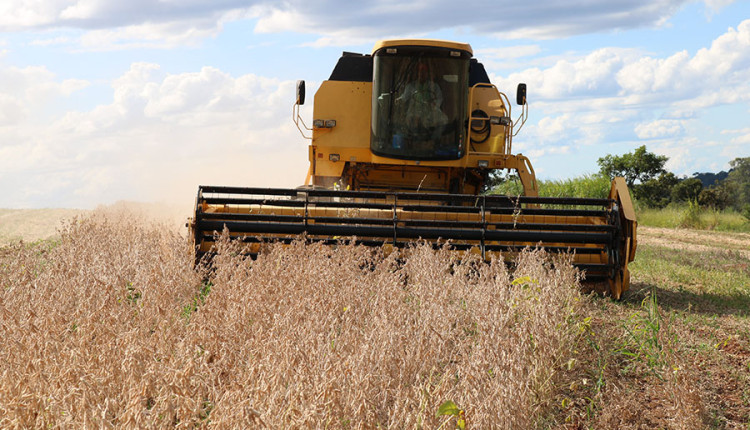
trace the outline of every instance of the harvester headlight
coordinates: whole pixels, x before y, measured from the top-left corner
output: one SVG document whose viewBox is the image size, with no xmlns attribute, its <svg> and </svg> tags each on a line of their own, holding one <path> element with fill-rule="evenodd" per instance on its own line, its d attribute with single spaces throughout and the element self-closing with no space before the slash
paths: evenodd
<svg viewBox="0 0 750 430">
<path fill-rule="evenodd" d="M 333 162 L 338 162 L 340 159 L 340 155 L 338 154 L 330 154 L 329 156 L 329 160 Z"/>
<path fill-rule="evenodd" d="M 314 128 L 332 128 L 336 126 L 336 120 L 335 120 L 314 119 L 313 124 Z"/>
<path fill-rule="evenodd" d="M 498 125 L 509 126 L 512 124 L 510 117 L 502 116 L 503 117 L 497 116 L 491 116 L 490 119 L 490 123 L 494 125 Z"/>
<path fill-rule="evenodd" d="M 481 168 L 487 168 L 489 165 L 489 161 L 487 160 L 478 160 L 477 165 Z"/>
</svg>

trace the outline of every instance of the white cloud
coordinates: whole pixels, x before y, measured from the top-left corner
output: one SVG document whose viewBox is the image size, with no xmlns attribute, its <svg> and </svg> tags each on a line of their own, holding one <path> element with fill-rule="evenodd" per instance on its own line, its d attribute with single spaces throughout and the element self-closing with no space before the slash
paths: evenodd
<svg viewBox="0 0 750 430">
<path fill-rule="evenodd" d="M 750 145 L 750 129 L 745 129 L 745 130 L 741 132 L 738 136 L 732 138 L 730 141 L 733 145 Z"/>
<path fill-rule="evenodd" d="M 21 105 L 18 99 L 4 94 L 0 94 L 0 127 L 12 125 L 16 124 L 22 120 L 24 116 L 24 113 Z"/>
<path fill-rule="evenodd" d="M 634 49 L 601 48 L 587 54 L 571 53 L 569 58 L 558 58 L 551 64 L 542 56 L 533 60 L 540 65 L 502 76 L 492 69 L 493 62 L 486 63 L 491 80 L 502 90 L 511 92 L 519 82 L 527 83 L 531 121 L 514 142 L 514 149 L 530 154 L 549 157 L 557 148 L 564 147 L 572 154 L 585 158 L 593 145 L 623 154 L 647 142 L 650 151 L 670 157 L 668 168 L 681 175 L 709 169 L 708 163 L 725 165 L 730 159 L 747 155 L 750 133 L 742 127 L 723 134 L 716 121 L 706 121 L 713 109 L 723 106 L 750 103 L 750 20 L 745 20 L 735 28 L 730 28 L 706 47 L 692 54 L 682 51 L 660 58 Z M 722 149 L 708 149 L 711 144 Z"/>
<path fill-rule="evenodd" d="M 340 37 L 328 36 L 319 38 L 311 42 L 302 43 L 301 46 L 305 47 L 318 48 L 333 47 L 348 46 L 368 44 L 373 44 L 376 40 L 366 37 Z"/>
<path fill-rule="evenodd" d="M 701 49 L 692 56 L 683 51 L 664 58 L 645 56 L 637 50 L 603 48 L 570 60 L 560 59 L 553 65 L 543 68 L 534 67 L 502 77 L 491 74 L 491 78 L 501 89 L 510 90 L 519 82 L 526 82 L 532 117 L 541 118 L 536 126 L 528 127 L 531 140 L 543 145 L 557 145 L 564 143 L 631 141 L 638 139 L 679 139 L 700 122 L 702 112 L 716 105 L 750 102 L 750 20 L 746 20 L 717 38 L 708 48 Z M 659 110 L 661 119 L 652 118 Z"/>
<path fill-rule="evenodd" d="M 685 129 L 682 121 L 676 120 L 669 120 L 663 119 L 645 123 L 640 123 L 635 126 L 635 134 L 641 139 L 649 139 L 673 137 L 684 134 Z"/>
<path fill-rule="evenodd" d="M 496 48 L 474 48 L 474 56 L 481 60 L 487 70 L 518 70 L 525 67 L 536 66 L 542 67 L 554 64 L 557 60 L 550 55 L 539 57 L 538 56 L 542 51 L 541 45 L 528 45 L 506 46 Z"/>
<path fill-rule="evenodd" d="M 61 45 L 65 45 L 69 44 L 74 41 L 70 37 L 66 36 L 55 36 L 57 37 L 42 39 L 38 39 L 31 42 L 30 41 L 30 45 L 35 46 L 46 46 Z"/>
<path fill-rule="evenodd" d="M 0 3 L 0 29 L 13 30 L 46 25 L 54 21 L 57 11 L 61 7 L 60 2 L 50 1 L 41 1 L 31 2 L 20 0 L 8 0 Z"/>
<path fill-rule="evenodd" d="M 750 132 L 750 127 L 745 127 L 747 128 L 737 129 L 726 129 L 721 131 L 721 134 L 749 134 Z"/>
<path fill-rule="evenodd" d="M 0 31 L 9 31 L 71 28 L 97 32 L 84 40 L 102 38 L 107 42 L 100 46 L 118 49 L 124 46 L 139 46 L 137 39 L 155 44 L 155 38 L 163 38 L 165 43 L 195 43 L 198 39 L 215 35 L 225 22 L 241 19 L 256 19 L 256 32 L 302 32 L 320 35 L 319 45 L 327 46 L 345 38 L 375 39 L 391 35 L 418 34 L 445 29 L 466 28 L 480 34 L 495 34 L 505 38 L 512 37 L 547 38 L 661 25 L 689 0 L 637 0 L 626 2 L 605 2 L 589 0 L 566 4 L 551 0 L 533 2 L 500 4 L 490 0 L 480 0 L 469 7 L 457 8 L 453 0 L 443 0 L 411 2 L 385 1 L 370 3 L 330 0 L 291 0 L 283 2 L 268 0 L 164 1 L 136 0 L 124 1 L 95 0 L 5 0 L 0 7 Z M 705 0 L 715 8 L 728 0 Z"/>
<path fill-rule="evenodd" d="M 195 46 L 207 38 L 217 36 L 226 20 L 222 19 L 217 21 L 211 20 L 184 22 L 152 23 L 146 23 L 115 28 L 97 29 L 86 32 L 77 40 L 78 50 L 87 51 L 109 51 L 126 49 L 147 48 L 167 49 L 178 46 Z"/>
<path fill-rule="evenodd" d="M 687 2 L 682 0 L 642 0 L 608 3 L 589 1 L 578 2 L 574 4 L 549 1 L 501 4 L 487 0 L 472 3 L 471 8 L 456 8 L 455 2 L 448 0 L 440 0 L 428 2 L 381 2 L 373 4 L 327 1 L 320 2 L 294 0 L 259 9 L 257 30 L 265 32 L 302 31 L 310 33 L 326 34 L 343 32 L 351 36 L 379 36 L 391 34 L 416 33 L 451 28 L 467 27 L 478 33 L 487 34 L 496 34 L 503 38 L 545 38 L 657 25 L 661 24 Z"/>
<path fill-rule="evenodd" d="M 688 137 L 683 139 L 672 141 L 667 141 L 654 145 L 650 145 L 648 149 L 659 155 L 665 155 L 669 157 L 665 167 L 668 171 L 677 172 L 694 172 L 700 170 L 701 163 L 693 156 L 694 152 L 702 143 L 696 138 L 692 137 Z"/>
<path fill-rule="evenodd" d="M 544 101 L 576 98 L 593 95 L 598 97 L 615 96 L 620 89 L 614 77 L 621 69 L 636 58 L 638 53 L 634 50 L 615 48 L 603 48 L 594 51 L 584 57 L 574 60 L 560 59 L 552 66 L 545 68 L 533 68 L 510 74 L 506 77 L 498 76 L 491 73 L 491 78 L 500 88 L 513 88 L 517 82 L 524 82 L 528 84 L 529 92 L 529 101 L 540 100 Z"/>
<path fill-rule="evenodd" d="M 704 0 L 707 10 L 709 17 L 713 14 L 718 13 L 722 9 L 732 4 L 736 0 Z"/>
<path fill-rule="evenodd" d="M 731 94 L 735 94 L 738 87 L 743 93 L 747 93 L 747 83 L 750 78 L 750 20 L 744 20 L 736 29 L 732 28 L 713 42 L 710 48 L 703 48 L 691 57 L 685 50 L 663 59 L 646 57 L 625 66 L 617 74 L 617 81 L 625 95 L 640 95 L 644 100 L 655 94 L 661 97 L 667 96 L 676 100 L 696 99 L 700 96 L 707 97 L 709 104 L 720 103 L 719 99 L 711 102 L 718 90 L 727 90 L 730 97 L 723 100 L 733 101 Z M 705 106 L 707 103 L 699 103 L 698 106 Z"/>
<path fill-rule="evenodd" d="M 680 101 L 693 101 L 694 107 L 702 107 L 723 102 L 727 103 L 746 100 L 750 78 L 750 20 L 745 20 L 716 39 L 709 48 L 700 49 L 692 58 L 685 50 L 664 58 L 654 58 L 642 55 L 636 50 L 602 48 L 575 60 L 560 60 L 548 68 L 532 68 L 503 77 L 494 76 L 494 80 L 504 87 L 511 87 L 514 83 L 523 81 L 529 83 L 530 99 L 557 100 L 588 94 L 600 97 L 618 96 L 620 103 L 644 103 L 667 104 Z"/>
<path fill-rule="evenodd" d="M 84 80 L 71 79 L 59 81 L 55 79 L 54 74 L 43 66 L 31 66 L 22 68 L 12 67 L 0 67 L 0 126 L 17 126 L 29 116 L 39 116 L 39 112 L 44 111 L 50 101 L 58 97 L 68 96 L 90 85 Z"/>
<path fill-rule="evenodd" d="M 533 45 L 524 45 L 510 46 L 495 48 L 490 48 L 476 49 L 475 56 L 483 59 L 483 63 L 489 60 L 500 60 L 513 59 L 537 55 L 541 52 L 541 46 L 535 44 Z"/>
<path fill-rule="evenodd" d="M 296 186 L 303 182 L 307 166 L 305 142 L 289 119 L 294 96 L 294 82 L 249 75 L 234 77 L 215 68 L 206 67 L 195 73 L 167 74 L 156 64 L 136 63 L 112 84 L 112 102 L 84 111 L 64 113 L 42 124 L 29 115 L 18 115 L 32 109 L 42 99 L 64 103 L 78 83 L 58 80 L 46 69 L 0 69 L 7 76 L 18 75 L 14 92 L 7 87 L 0 88 L 0 162 L 0 178 L 4 191 L 0 197 L 0 207 L 30 207 L 43 205 L 77 207 L 90 207 L 119 200 L 162 201 L 190 206 L 199 183 L 251 186 Z M 19 95 L 36 94 L 36 103 Z M 4 121 L 13 123 L 13 127 L 4 127 Z"/>
</svg>

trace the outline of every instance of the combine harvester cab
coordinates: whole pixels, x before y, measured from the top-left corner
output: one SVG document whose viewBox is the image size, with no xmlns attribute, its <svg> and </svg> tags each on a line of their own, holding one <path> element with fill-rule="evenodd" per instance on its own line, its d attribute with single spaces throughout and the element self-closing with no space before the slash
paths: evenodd
<svg viewBox="0 0 750 430">
<path fill-rule="evenodd" d="M 264 241 L 293 242 L 304 234 L 307 239 L 336 245 L 342 240 L 354 240 L 357 244 L 400 249 L 420 239 L 440 246 L 447 242 L 452 249 L 477 251 L 485 260 L 496 254 L 508 260 L 525 248 L 541 246 L 551 252 L 573 252 L 575 265 L 585 272 L 587 281 L 602 281 L 610 295 L 618 299 L 629 286 L 628 264 L 634 257 L 636 246 L 636 224 L 634 210 L 626 184 L 621 177 L 613 180 L 609 198 L 561 198 L 539 197 L 534 171 L 527 157 L 512 153 L 512 140 L 527 119 L 526 86 L 520 83 L 515 98 L 522 111 L 515 121 L 511 116 L 511 105 L 507 97 L 491 84 L 482 64 L 473 58 L 468 44 L 431 40 L 392 40 L 377 43 L 371 55 L 344 53 L 327 81 L 322 83 L 315 96 L 312 128 L 308 128 L 298 113 L 305 100 L 304 80 L 299 82 L 292 117 L 303 135 L 311 141 L 308 149 L 310 165 L 304 186 L 294 189 L 252 188 L 212 186 L 199 186 L 194 217 L 190 225 L 198 258 L 212 251 L 216 233 L 227 229 L 231 237 L 247 242 L 250 254 L 259 252 Z M 505 169 L 515 172 L 523 185 L 524 196 L 482 195 L 491 172 Z"/>
</svg>

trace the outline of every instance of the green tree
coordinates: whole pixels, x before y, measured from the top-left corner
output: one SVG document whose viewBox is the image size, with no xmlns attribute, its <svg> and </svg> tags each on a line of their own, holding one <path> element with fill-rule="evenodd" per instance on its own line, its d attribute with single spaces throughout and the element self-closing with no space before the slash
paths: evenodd
<svg viewBox="0 0 750 430">
<path fill-rule="evenodd" d="M 662 174 L 666 173 L 664 166 L 669 157 L 657 155 L 646 150 L 646 146 L 642 145 L 631 153 L 627 153 L 619 156 L 609 154 L 604 157 L 599 158 L 597 162 L 599 164 L 601 173 L 611 178 L 618 176 L 624 177 L 629 187 L 632 187 L 637 180 L 642 184 L 650 180 L 658 178 Z"/>
<path fill-rule="evenodd" d="M 700 179 L 694 178 L 688 178 L 681 181 L 674 186 L 671 191 L 671 200 L 674 202 L 683 202 L 687 201 L 696 202 L 703 188 L 703 185 Z"/>
<path fill-rule="evenodd" d="M 633 193 L 638 201 L 650 207 L 662 208 L 670 204 L 673 188 L 679 183 L 679 179 L 671 172 L 663 172 L 656 178 L 650 179 L 640 184 L 631 187 Z"/>
<path fill-rule="evenodd" d="M 730 182 L 735 189 L 735 203 L 737 208 L 740 209 L 745 205 L 750 203 L 750 157 L 745 157 L 743 158 L 737 158 L 729 162 L 731 169 L 726 182 Z"/>
<path fill-rule="evenodd" d="M 737 190 L 735 185 L 733 182 L 724 180 L 710 187 L 704 189 L 699 193 L 698 200 L 699 205 L 703 207 L 709 207 L 714 209 L 723 210 L 733 205 L 736 200 Z"/>
</svg>

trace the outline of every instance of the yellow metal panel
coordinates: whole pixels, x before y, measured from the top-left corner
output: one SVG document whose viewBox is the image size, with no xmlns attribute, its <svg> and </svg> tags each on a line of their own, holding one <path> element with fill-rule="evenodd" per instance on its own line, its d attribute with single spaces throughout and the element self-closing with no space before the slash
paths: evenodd
<svg viewBox="0 0 750 430">
<path fill-rule="evenodd" d="M 371 106 L 372 83 L 366 82 L 338 81 L 323 81 L 315 96 L 313 119 L 336 120 L 336 126 L 332 128 L 313 128 L 313 146 L 349 147 L 370 148 L 370 128 Z"/>
<path fill-rule="evenodd" d="M 443 167 L 465 167 L 468 159 L 466 156 L 457 160 L 433 161 L 403 160 L 378 156 L 373 154 L 371 159 L 373 163 L 378 164 L 401 165 L 410 166 L 418 165 L 422 166 Z"/>
<path fill-rule="evenodd" d="M 333 162 L 328 159 L 328 154 L 322 154 L 326 157 L 320 158 L 316 161 L 315 168 L 315 176 L 319 176 L 340 177 L 343 171 L 345 163 L 340 161 L 338 162 Z"/>
</svg>

